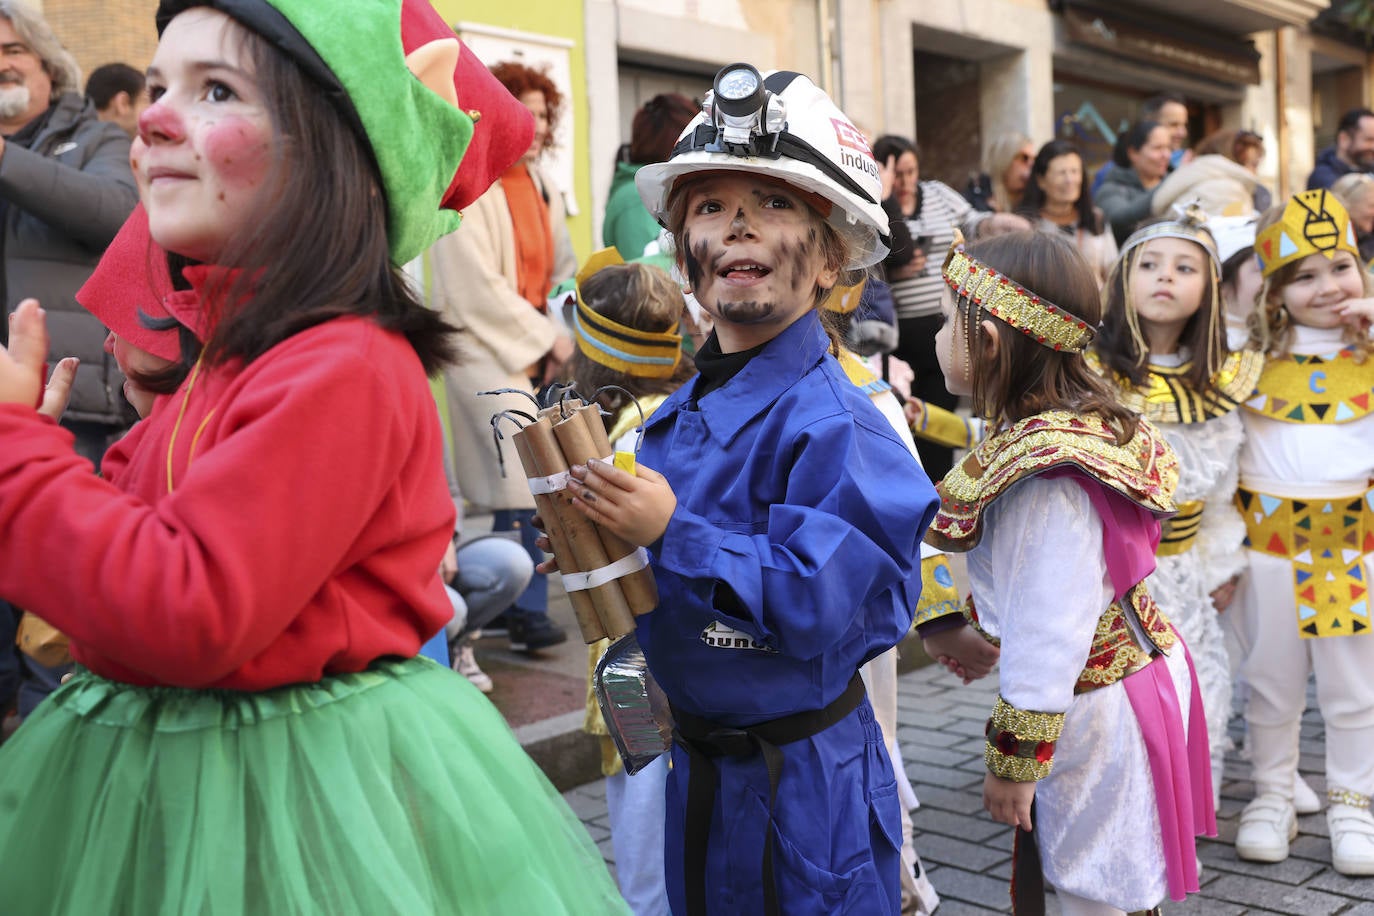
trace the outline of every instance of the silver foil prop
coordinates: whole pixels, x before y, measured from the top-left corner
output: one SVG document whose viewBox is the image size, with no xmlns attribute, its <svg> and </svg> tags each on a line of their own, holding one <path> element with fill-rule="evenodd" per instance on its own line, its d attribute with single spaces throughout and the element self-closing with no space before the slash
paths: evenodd
<svg viewBox="0 0 1374 916">
<path fill-rule="evenodd" d="M 616 641 L 609 647 L 598 664 L 593 677 L 593 688 L 604 719 L 628 774 L 633 775 L 651 763 L 670 746 L 673 726 L 667 699 L 648 670 L 647 662 L 633 632 Z"/>
</svg>

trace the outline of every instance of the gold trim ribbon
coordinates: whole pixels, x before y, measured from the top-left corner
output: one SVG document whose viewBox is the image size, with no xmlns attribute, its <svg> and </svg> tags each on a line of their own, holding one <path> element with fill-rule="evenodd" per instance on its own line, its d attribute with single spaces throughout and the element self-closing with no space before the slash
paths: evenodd
<svg viewBox="0 0 1374 916">
<path fill-rule="evenodd" d="M 1095 329 L 1089 327 L 1084 320 L 1063 310 L 1002 274 L 966 254 L 960 237 L 956 237 L 946 258 L 942 273 L 945 282 L 958 298 L 970 300 L 976 305 L 1042 345 L 1057 351 L 1082 352 L 1095 335 Z"/>
<path fill-rule="evenodd" d="M 999 696 L 985 730 L 987 741 L 984 758 L 989 771 L 1001 778 L 1019 782 L 1035 781 L 1048 776 L 1052 768 L 1055 745 L 1062 732 L 1065 714 L 1037 712 L 1018 709 Z"/>
</svg>

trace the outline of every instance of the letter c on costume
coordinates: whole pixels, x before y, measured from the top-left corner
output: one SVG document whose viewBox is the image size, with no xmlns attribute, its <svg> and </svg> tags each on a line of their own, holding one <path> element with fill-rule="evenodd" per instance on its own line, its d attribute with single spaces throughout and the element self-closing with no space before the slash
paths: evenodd
<svg viewBox="0 0 1374 916">
<path fill-rule="evenodd" d="M 1314 370 L 1309 379 L 1309 386 L 1312 392 L 1318 394 L 1325 394 L 1327 389 L 1324 384 L 1326 377 L 1325 371 Z"/>
</svg>

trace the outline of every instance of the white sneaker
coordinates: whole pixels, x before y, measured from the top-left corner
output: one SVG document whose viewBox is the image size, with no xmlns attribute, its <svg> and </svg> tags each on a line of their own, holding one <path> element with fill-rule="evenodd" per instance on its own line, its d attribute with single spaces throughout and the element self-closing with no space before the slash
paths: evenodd
<svg viewBox="0 0 1374 916">
<path fill-rule="evenodd" d="M 485 694 L 492 692 L 494 686 L 490 677 L 480 669 L 475 659 L 473 647 L 466 643 L 458 648 L 453 664 L 453 669 L 464 676 L 480 691 Z"/>
<path fill-rule="evenodd" d="M 1242 812 L 1235 842 L 1236 854 L 1242 859 L 1255 862 L 1274 863 L 1283 861 L 1289 856 L 1289 845 L 1297 834 L 1296 812 L 1290 802 L 1276 795 L 1263 795 L 1251 801 Z"/>
<path fill-rule="evenodd" d="M 1307 815 L 1319 812 L 1322 806 L 1320 798 L 1305 780 L 1300 773 L 1295 772 L 1294 781 L 1293 804 L 1297 815 Z"/>
<path fill-rule="evenodd" d="M 1328 808 L 1327 815 L 1331 841 L 1333 866 L 1337 872 L 1347 876 L 1374 876 L 1374 818 L 1368 808 L 1333 802 Z"/>
</svg>

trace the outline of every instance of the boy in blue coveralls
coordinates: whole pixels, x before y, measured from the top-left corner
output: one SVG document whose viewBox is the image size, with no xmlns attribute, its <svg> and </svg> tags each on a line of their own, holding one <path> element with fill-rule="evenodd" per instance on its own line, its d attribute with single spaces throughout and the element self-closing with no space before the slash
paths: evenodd
<svg viewBox="0 0 1374 916">
<path fill-rule="evenodd" d="M 703 112 L 688 126 L 669 162 L 643 167 L 636 182 L 646 205 L 675 236 L 679 266 L 716 327 L 696 357 L 699 373 L 656 410 L 646 430 L 637 477 L 598 461 L 573 470 L 572 490 L 586 515 L 651 552 L 661 603 L 638 621 L 638 637 L 655 677 L 672 704 L 676 726 L 667 801 L 666 871 L 673 913 L 809 913 L 898 914 L 901 831 L 894 772 L 856 670 L 907 634 L 920 591 L 920 541 L 937 503 L 930 483 L 890 425 L 841 369 L 819 310 L 832 288 L 884 256 L 888 221 L 881 208 L 879 174 L 861 133 L 807 77 L 781 71 L 764 78 L 746 64 L 722 69 Z"/>
</svg>

